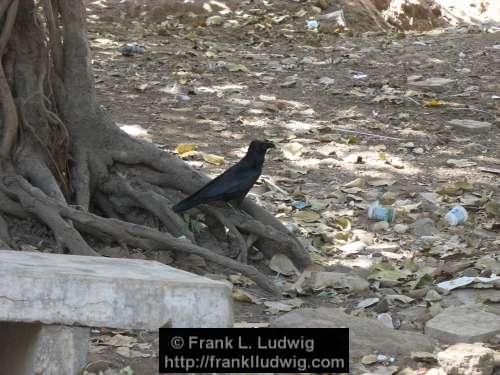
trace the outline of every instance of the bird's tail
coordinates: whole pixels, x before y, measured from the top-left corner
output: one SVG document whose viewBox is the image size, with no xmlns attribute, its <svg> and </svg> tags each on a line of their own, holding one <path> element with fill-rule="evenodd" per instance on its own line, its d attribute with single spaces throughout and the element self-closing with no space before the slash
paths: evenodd
<svg viewBox="0 0 500 375">
<path fill-rule="evenodd" d="M 192 208 L 198 205 L 200 203 L 196 200 L 190 199 L 192 197 L 188 197 L 175 205 L 172 208 L 174 212 L 179 213 L 183 212 Z"/>
</svg>

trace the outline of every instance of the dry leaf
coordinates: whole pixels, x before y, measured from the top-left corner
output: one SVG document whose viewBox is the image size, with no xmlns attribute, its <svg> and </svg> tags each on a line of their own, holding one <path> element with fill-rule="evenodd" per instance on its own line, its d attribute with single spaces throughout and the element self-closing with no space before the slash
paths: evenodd
<svg viewBox="0 0 500 375">
<path fill-rule="evenodd" d="M 290 160 L 298 160 L 301 156 L 303 151 L 303 147 L 300 143 L 294 142 L 290 143 L 289 143 L 282 146 L 282 151 L 285 157 L 286 158 Z"/>
<path fill-rule="evenodd" d="M 203 157 L 203 159 L 207 162 L 211 164 L 218 165 L 223 165 L 225 161 L 223 156 L 221 156 L 213 154 L 204 154 Z"/>
<path fill-rule="evenodd" d="M 195 151 L 196 147 L 194 144 L 193 144 L 182 143 L 177 146 L 176 151 L 180 156 L 189 152 Z"/>
<path fill-rule="evenodd" d="M 435 98 L 428 101 L 424 101 L 423 103 L 423 107 L 430 108 L 440 107 L 443 103 L 443 102 L 438 99 L 435 99 Z"/>
<path fill-rule="evenodd" d="M 296 220 L 308 223 L 319 221 L 321 217 L 321 215 L 317 213 L 318 212 L 303 210 L 305 211 L 299 211 L 294 214 L 294 217 Z"/>
<path fill-rule="evenodd" d="M 235 301 L 252 303 L 257 305 L 261 304 L 261 301 L 257 297 L 250 293 L 242 290 L 241 289 L 237 289 L 233 291 L 232 296 Z"/>
<path fill-rule="evenodd" d="M 275 254 L 270 261 L 269 268 L 278 273 L 288 276 L 294 275 L 299 273 L 291 260 L 286 256 L 282 254 Z"/>
</svg>

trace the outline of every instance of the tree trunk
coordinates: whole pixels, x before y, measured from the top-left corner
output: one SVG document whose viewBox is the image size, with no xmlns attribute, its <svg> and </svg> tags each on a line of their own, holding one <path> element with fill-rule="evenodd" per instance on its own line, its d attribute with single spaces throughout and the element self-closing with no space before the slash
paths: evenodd
<svg viewBox="0 0 500 375">
<path fill-rule="evenodd" d="M 0 4 L 0 86 L 1 120 L 0 245 L 17 248 L 9 235 L 8 224 L 13 215 L 23 220 L 35 218 L 49 227 L 54 235 L 58 251 L 84 255 L 98 255 L 81 234 L 101 240 L 145 249 L 166 250 L 197 254 L 210 261 L 247 275 L 267 290 L 276 291 L 272 283 L 252 266 L 246 264 L 246 252 L 255 244 L 267 258 L 278 252 L 289 256 L 300 269 L 311 262 L 300 243 L 272 216 L 249 200 L 244 203 L 245 214 L 223 207 L 205 205 L 198 208 L 208 215 L 209 234 L 212 240 L 236 245 L 241 262 L 197 244 L 200 235 L 185 231 L 185 221 L 171 210 L 171 206 L 181 198 L 193 192 L 208 181 L 207 177 L 193 170 L 180 160 L 162 152 L 149 143 L 133 139 L 116 127 L 110 116 L 97 102 L 85 24 L 85 9 L 81 1 L 41 0 L 38 7 L 34 0 L 3 0 Z M 134 223 L 133 212 L 138 210 L 154 217 L 159 224 L 155 227 Z M 219 231 L 225 226 L 230 232 Z"/>
</svg>

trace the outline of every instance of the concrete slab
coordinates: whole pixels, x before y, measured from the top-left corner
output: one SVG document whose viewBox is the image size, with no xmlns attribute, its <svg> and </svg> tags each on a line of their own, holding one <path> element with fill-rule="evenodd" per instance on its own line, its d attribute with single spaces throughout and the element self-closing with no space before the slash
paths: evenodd
<svg viewBox="0 0 500 375">
<path fill-rule="evenodd" d="M 86 363 L 88 347 L 88 339 L 90 332 L 90 328 L 84 327 L 74 327 L 51 325 L 45 325 L 34 323 L 12 323 L 0 322 L 0 375 L 32 375 L 36 374 L 51 375 L 67 375 L 80 374 Z"/>
<path fill-rule="evenodd" d="M 135 329 L 156 329 L 168 323 L 173 327 L 228 327 L 232 325 L 232 299 L 230 286 L 224 282 L 214 281 L 173 268 L 154 261 L 51 254 L 0 250 L 0 321 L 9 322 L 37 322 L 72 326 L 103 327 Z"/>
<path fill-rule="evenodd" d="M 465 306 L 451 307 L 447 308 L 426 323 L 425 330 L 425 334 L 435 338 L 444 343 L 462 343 L 485 342 L 499 334 L 500 334 L 500 317 L 496 315 L 483 311 L 472 305 L 463 305 Z"/>
</svg>

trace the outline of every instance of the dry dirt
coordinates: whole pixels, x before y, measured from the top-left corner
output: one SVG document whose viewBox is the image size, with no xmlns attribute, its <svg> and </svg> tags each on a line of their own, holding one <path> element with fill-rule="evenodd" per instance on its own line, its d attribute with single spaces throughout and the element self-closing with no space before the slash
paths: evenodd
<svg viewBox="0 0 500 375">
<path fill-rule="evenodd" d="M 282 7 L 256 7 L 249 1 L 235 13 L 227 14 L 224 26 L 204 26 L 202 18 L 183 15 L 167 16 L 161 24 L 142 24 L 129 16 L 125 7 L 100 1 L 89 5 L 89 30 L 98 95 L 119 126 L 128 125 L 169 153 L 181 143 L 193 143 L 198 151 L 225 156 L 225 165 L 217 166 L 204 162 L 198 155 L 187 161 L 209 175 L 216 175 L 239 159 L 252 139 L 272 138 L 279 147 L 266 160 L 264 173 L 289 194 L 292 200 L 310 203 L 313 211 L 349 217 L 353 229 L 373 234 L 364 207 L 383 190 L 394 194 L 397 198 L 418 201 L 419 192 L 435 192 L 452 183 L 464 180 L 474 183 L 472 193 L 498 202 L 500 198 L 500 175 L 480 171 L 480 167 L 499 168 L 500 66 L 499 34 L 485 33 L 474 27 L 432 31 L 428 33 L 359 32 L 324 33 L 307 30 L 306 23 L 311 8 L 305 2 L 281 2 Z M 252 191 L 252 197 L 284 221 L 294 225 L 299 236 L 314 249 L 313 256 L 322 265 L 331 266 L 339 259 L 356 259 L 356 255 L 346 255 L 333 246 L 327 246 L 311 226 L 293 218 L 297 211 L 290 200 L 281 199 L 263 183 Z M 116 353 L 116 348 L 92 346 L 91 362 L 98 361 L 89 370 L 112 363 L 116 368 L 131 367 L 137 375 L 157 374 L 157 338 L 154 333 L 129 333 L 145 344 L 145 358 L 130 358 Z M 402 217 L 400 222 L 410 224 L 421 215 L 433 218 L 439 230 L 466 237 L 477 228 L 497 231 L 499 219 L 487 213 L 481 204 L 470 205 L 471 219 L 458 230 L 446 228 L 439 220 L 442 210 L 457 202 L 461 196 L 446 196 L 439 210 Z M 340 292 L 333 297 L 305 296 L 305 306 L 341 306 L 350 310 L 367 295 Z M 372 235 L 373 244 L 394 244 L 403 253 L 419 258 L 412 234 L 399 234 L 389 231 Z M 264 306 L 238 302 L 235 309 L 235 321 L 264 322 L 274 318 Z M 469 119 L 491 123 L 491 129 L 470 134 L 457 131 L 447 122 L 454 119 Z M 357 178 L 393 180 L 394 184 L 383 187 L 362 187 L 359 191 L 341 192 L 339 187 Z M 430 90 L 410 85 L 411 79 L 422 80 L 432 77 L 448 78 L 450 83 Z M 122 56 L 116 49 L 129 41 L 145 46 L 145 53 L 129 57 Z M 279 150 L 292 142 L 302 144 L 302 153 L 291 161 Z M 498 244 L 490 242 L 480 245 L 480 254 L 498 254 Z M 461 168 L 448 165 L 448 159 L 466 159 L 472 165 Z M 280 16 L 295 13 L 304 8 L 308 14 L 281 20 Z M 201 266 L 194 270 L 202 274 L 224 271 Z M 257 289 L 251 288 L 252 293 L 263 295 Z"/>
</svg>

